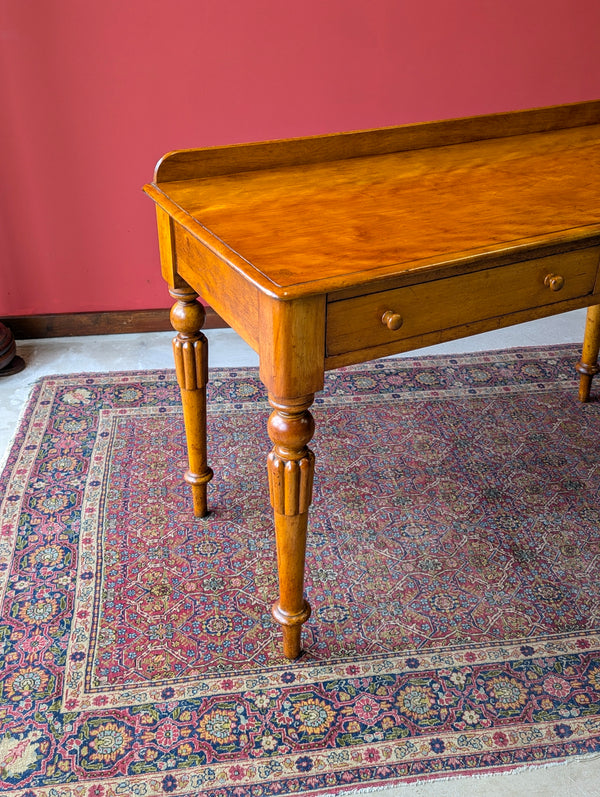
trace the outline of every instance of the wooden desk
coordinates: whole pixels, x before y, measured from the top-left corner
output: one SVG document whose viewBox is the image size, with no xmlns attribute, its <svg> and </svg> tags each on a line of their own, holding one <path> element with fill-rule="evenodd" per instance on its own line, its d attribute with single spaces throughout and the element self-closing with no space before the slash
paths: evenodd
<svg viewBox="0 0 600 797">
<path fill-rule="evenodd" d="M 578 308 L 589 306 L 582 359 L 576 366 L 581 375 L 580 398 L 586 401 L 597 366 L 600 332 L 600 101 L 553 108 L 302 139 L 169 153 L 157 166 L 154 182 L 144 188 L 156 203 L 162 271 L 175 301 L 172 311 L 176 370 L 182 395 L 190 465 L 185 477 L 192 487 L 195 514 L 207 514 L 206 489 L 212 474 L 206 458 L 206 414 L 207 350 L 202 328 L 204 312 L 196 297 L 200 295 L 259 353 L 261 377 L 273 408 L 267 427 L 274 447 L 268 457 L 270 496 L 274 511 L 280 591 L 272 616 L 282 625 L 284 654 L 293 659 L 301 653 L 301 628 L 311 612 L 303 590 L 307 522 L 315 459 L 308 446 L 315 427 L 309 409 L 327 370 Z"/>
</svg>

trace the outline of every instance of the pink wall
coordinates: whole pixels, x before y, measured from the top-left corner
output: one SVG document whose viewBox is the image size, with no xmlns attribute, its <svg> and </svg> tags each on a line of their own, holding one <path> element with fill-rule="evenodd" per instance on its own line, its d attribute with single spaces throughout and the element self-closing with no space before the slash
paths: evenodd
<svg viewBox="0 0 600 797">
<path fill-rule="evenodd" d="M 600 98 L 600 2 L 596 0 L 183 0 L 0 0 L 0 316 L 164 307 L 169 303 L 159 272 L 152 202 L 140 192 L 159 157 L 167 150 L 363 128 Z"/>
</svg>

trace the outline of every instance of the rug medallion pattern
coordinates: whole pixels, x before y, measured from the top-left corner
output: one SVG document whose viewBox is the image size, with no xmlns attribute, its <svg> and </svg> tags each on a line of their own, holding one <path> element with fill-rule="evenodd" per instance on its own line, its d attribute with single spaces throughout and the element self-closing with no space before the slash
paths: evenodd
<svg viewBox="0 0 600 797">
<path fill-rule="evenodd" d="M 305 626 L 303 658 L 293 664 L 281 658 L 279 633 L 269 616 L 277 585 L 266 470 L 268 404 L 255 370 L 213 370 L 209 390 L 210 503 L 213 514 L 206 520 L 193 519 L 184 482 L 185 440 L 177 387 L 172 372 L 88 374 L 42 379 L 36 386 L 3 475 L 0 556 L 3 613 L 0 628 L 3 668 L 0 705 L 0 780 L 3 794 L 25 797 L 107 797 L 111 795 L 260 795 L 327 792 L 542 762 L 600 750 L 600 454 L 600 403 L 578 404 L 573 369 L 578 350 L 567 346 L 440 358 L 390 360 L 332 372 L 314 405 L 316 473 L 305 583 L 314 614 Z"/>
</svg>

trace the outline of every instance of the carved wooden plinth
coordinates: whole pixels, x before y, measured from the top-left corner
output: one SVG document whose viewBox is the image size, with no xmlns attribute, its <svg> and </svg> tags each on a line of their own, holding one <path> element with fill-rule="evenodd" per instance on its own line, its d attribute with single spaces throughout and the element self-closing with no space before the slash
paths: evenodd
<svg viewBox="0 0 600 797">
<path fill-rule="evenodd" d="M 12 331 L 4 324 L 0 323 L 0 376 L 6 376 L 17 373 L 24 369 L 25 363 L 23 359 L 16 354 L 16 345 Z"/>
<path fill-rule="evenodd" d="M 208 346 L 207 339 L 201 331 L 205 316 L 204 308 L 197 300 L 197 294 L 188 288 L 170 290 L 171 296 L 177 300 L 171 311 L 171 324 L 178 334 L 173 341 L 173 348 L 177 380 L 181 392 L 187 443 L 189 469 L 185 473 L 184 478 L 191 487 L 193 496 L 194 514 L 199 517 L 208 515 L 207 492 L 207 485 L 214 473 L 207 464 L 206 424 L 206 387 L 208 379 Z"/>
</svg>

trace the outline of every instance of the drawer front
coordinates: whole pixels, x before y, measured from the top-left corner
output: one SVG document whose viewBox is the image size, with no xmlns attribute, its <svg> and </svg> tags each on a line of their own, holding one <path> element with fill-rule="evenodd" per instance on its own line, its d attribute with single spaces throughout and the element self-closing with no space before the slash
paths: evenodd
<svg viewBox="0 0 600 797">
<path fill-rule="evenodd" d="M 581 297 L 593 293 L 600 254 L 600 246 L 484 270 L 472 273 L 332 302 L 327 307 L 327 355 L 331 356 L 359 350 L 446 329 Z"/>
</svg>

